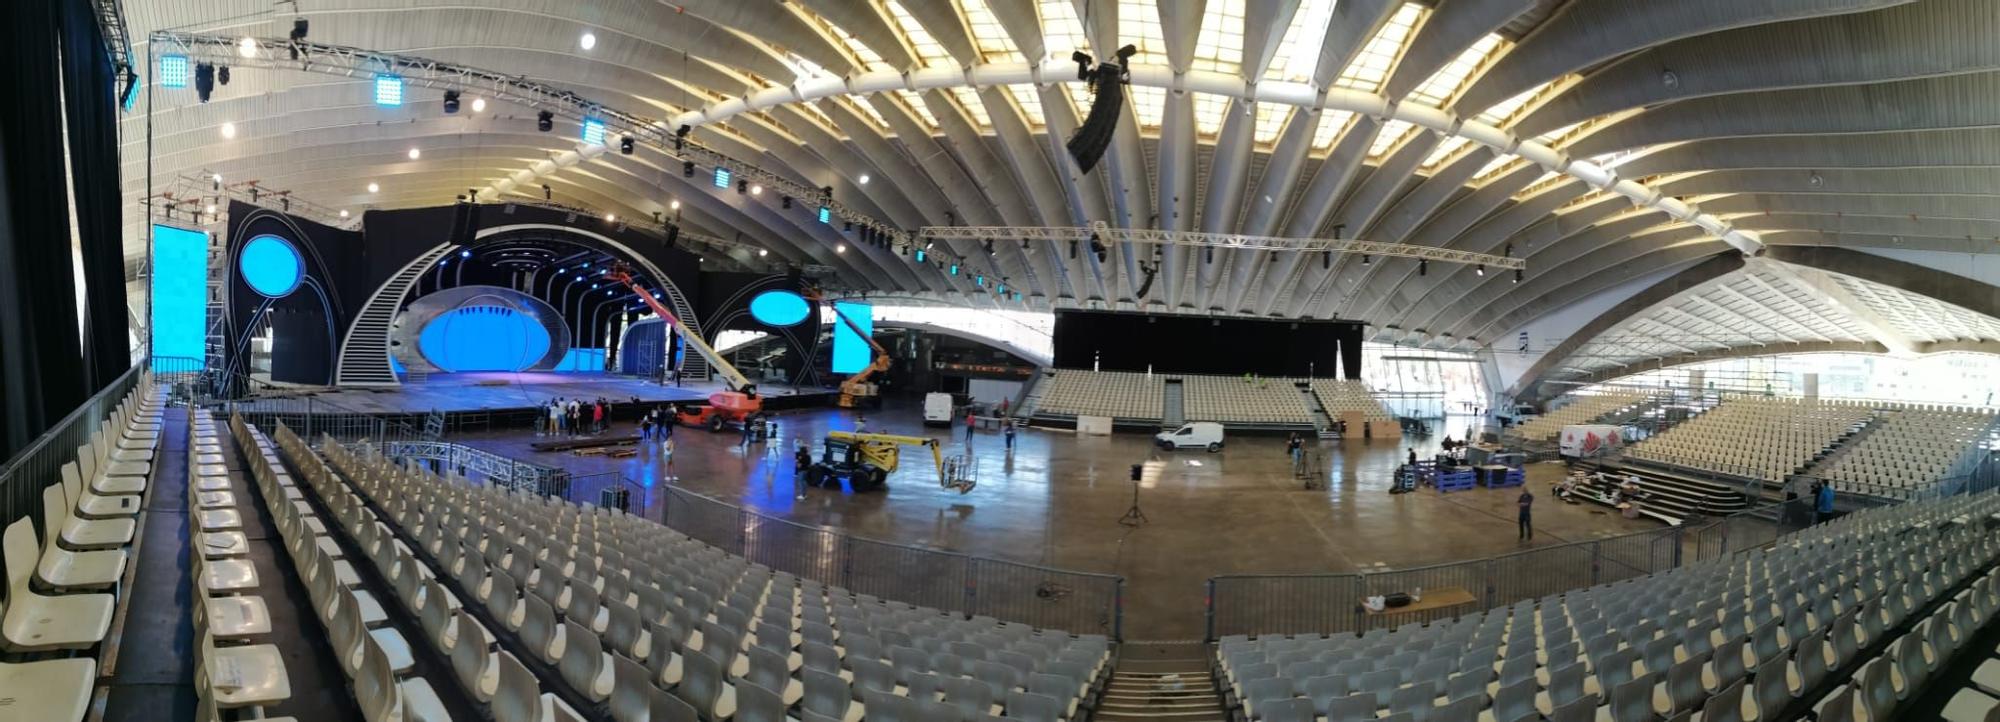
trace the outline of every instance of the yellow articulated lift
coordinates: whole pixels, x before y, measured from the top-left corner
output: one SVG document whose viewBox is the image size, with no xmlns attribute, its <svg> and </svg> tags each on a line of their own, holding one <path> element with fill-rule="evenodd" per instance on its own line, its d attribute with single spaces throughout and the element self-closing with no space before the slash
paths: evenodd
<svg viewBox="0 0 2000 722">
<path fill-rule="evenodd" d="M 938 439 L 887 434 L 832 431 L 826 435 L 822 457 L 803 471 L 805 483 L 817 487 L 838 489 L 844 478 L 856 493 L 885 490 L 888 475 L 899 468 L 901 446 L 926 446 L 933 458 L 940 486 L 964 494 L 975 488 L 974 468 L 967 456 L 943 456 Z"/>
</svg>

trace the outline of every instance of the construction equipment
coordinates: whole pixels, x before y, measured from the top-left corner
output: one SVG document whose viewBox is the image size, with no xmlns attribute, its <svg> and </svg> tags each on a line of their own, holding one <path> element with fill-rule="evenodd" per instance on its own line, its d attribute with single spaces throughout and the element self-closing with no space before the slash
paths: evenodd
<svg viewBox="0 0 2000 722">
<path fill-rule="evenodd" d="M 885 490 L 887 476 L 899 468 L 901 446 L 907 445 L 928 447 L 933 459 L 941 488 L 954 489 L 963 494 L 973 489 L 977 482 L 972 477 L 973 467 L 968 457 L 960 456 L 945 457 L 941 451 L 941 443 L 935 439 L 888 434 L 832 431 L 825 437 L 822 458 L 805 470 L 805 482 L 811 486 L 837 489 L 844 478 L 856 493 Z"/>
<path fill-rule="evenodd" d="M 762 399 L 758 396 L 755 384 L 729 363 L 695 332 L 689 328 L 648 291 L 636 282 L 629 266 L 621 261 L 611 265 L 605 272 L 605 277 L 625 285 L 688 344 L 696 350 L 724 379 L 727 389 L 710 395 L 706 406 L 700 406 L 681 411 L 677 419 L 681 424 L 706 428 L 719 432 L 731 424 L 742 424 L 761 411 Z"/>
<path fill-rule="evenodd" d="M 838 404 L 842 408 L 856 408 L 865 400 L 877 396 L 874 386 L 868 383 L 868 379 L 889 369 L 891 362 L 890 354 L 855 322 L 839 309 L 838 304 L 830 304 L 837 318 L 859 337 L 870 345 L 873 355 L 869 365 L 841 383 Z M 807 288 L 802 295 L 817 304 L 826 302 L 821 292 L 815 288 Z"/>
</svg>

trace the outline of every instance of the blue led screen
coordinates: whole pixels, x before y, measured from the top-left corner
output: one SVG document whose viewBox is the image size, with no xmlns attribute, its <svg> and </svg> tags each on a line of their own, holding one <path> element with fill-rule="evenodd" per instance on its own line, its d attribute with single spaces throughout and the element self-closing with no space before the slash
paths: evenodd
<svg viewBox="0 0 2000 722">
<path fill-rule="evenodd" d="M 832 373 L 856 373 L 866 368 L 872 359 L 872 350 L 868 339 L 856 334 L 847 324 L 836 318 L 834 324 Z M 835 309 L 861 328 L 862 332 L 873 336 L 872 304 L 857 302 L 835 301 Z"/>
<path fill-rule="evenodd" d="M 760 293 L 751 300 L 749 307 L 752 317 L 765 325 L 777 327 L 786 327 L 798 324 L 806 319 L 812 310 L 811 305 L 797 293 L 773 290 Z"/>
<path fill-rule="evenodd" d="M 585 372 L 604 372 L 607 360 L 607 350 L 600 348 L 572 348 L 568 349 L 563 358 L 553 370 L 558 371 Z"/>
<path fill-rule="evenodd" d="M 152 352 L 155 371 L 164 371 L 169 364 L 177 371 L 185 370 L 185 362 L 167 362 L 166 358 L 205 359 L 207 234 L 165 225 L 153 225 L 153 260 L 151 320 Z"/>
<path fill-rule="evenodd" d="M 439 315 L 426 324 L 419 335 L 419 350 L 430 363 L 447 372 L 488 371 L 519 371 L 527 368 L 541 359 L 549 349 L 551 340 L 545 328 L 530 315 L 509 307 L 480 305 L 461 307 Z"/>
<path fill-rule="evenodd" d="M 303 260 L 296 248 L 288 241 L 273 235 L 259 235 L 251 239 L 239 252 L 238 263 L 241 274 L 252 290 L 267 297 L 278 298 L 286 296 L 295 291 L 303 277 Z"/>
</svg>

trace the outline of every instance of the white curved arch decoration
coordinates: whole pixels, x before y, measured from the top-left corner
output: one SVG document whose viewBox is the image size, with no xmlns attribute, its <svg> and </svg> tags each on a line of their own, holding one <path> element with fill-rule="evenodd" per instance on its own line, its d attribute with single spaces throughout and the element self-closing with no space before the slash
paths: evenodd
<svg viewBox="0 0 2000 722">
<path fill-rule="evenodd" d="M 1325 110 L 1349 111 L 1384 119 L 1402 120 L 1448 136 L 1461 137 L 1505 154 L 1520 156 L 1549 170 L 1579 179 L 1592 187 L 1627 197 L 1636 205 L 1655 209 L 1679 221 L 1695 225 L 1748 255 L 1756 255 L 1764 245 L 1754 232 L 1736 229 L 1726 221 L 1638 181 L 1618 178 L 1615 172 L 1590 161 L 1573 159 L 1559 150 L 1474 119 L 1459 117 L 1445 110 L 1418 105 L 1405 105 L 1380 95 L 1341 88 L 1320 89 L 1305 83 L 1270 81 L 1251 83 L 1228 73 L 1200 70 L 1177 74 L 1165 66 L 1138 65 L 1130 69 L 1132 85 L 1226 96 L 1248 101 Z M 927 68 L 905 73 L 888 70 L 866 72 L 844 77 L 813 78 L 710 104 L 703 109 L 685 112 L 668 122 L 669 127 L 717 122 L 747 112 L 793 103 L 809 102 L 833 96 L 894 91 L 1076 82 L 1074 63 L 1049 61 L 1041 63 L 990 63 L 964 68 Z M 561 164 L 545 161 L 510 178 L 517 184 L 531 181 L 539 168 L 553 173 Z"/>
</svg>

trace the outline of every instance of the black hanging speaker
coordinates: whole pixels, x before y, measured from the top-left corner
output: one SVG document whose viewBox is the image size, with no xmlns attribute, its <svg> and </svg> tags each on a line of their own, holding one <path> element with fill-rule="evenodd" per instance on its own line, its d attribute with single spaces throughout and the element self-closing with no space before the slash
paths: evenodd
<svg viewBox="0 0 2000 722">
<path fill-rule="evenodd" d="M 1079 63 L 1079 76 L 1090 81 L 1094 96 L 1092 106 L 1086 118 L 1065 145 L 1082 172 L 1088 173 L 1099 161 L 1111 142 L 1123 109 L 1125 83 L 1128 77 L 1125 64 L 1138 51 L 1134 45 L 1127 45 L 1117 51 L 1117 62 L 1099 62 L 1093 71 L 1089 69 L 1090 56 L 1076 51 L 1071 58 Z"/>
</svg>

